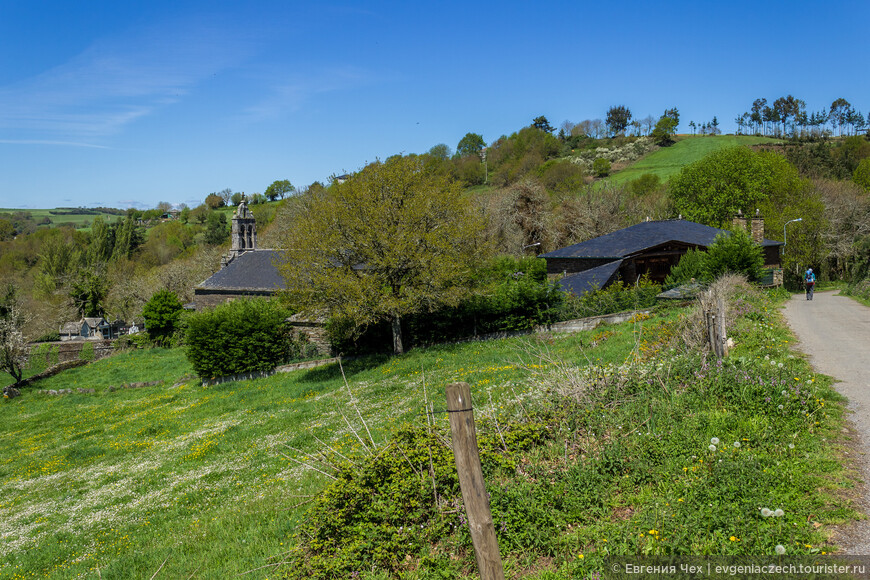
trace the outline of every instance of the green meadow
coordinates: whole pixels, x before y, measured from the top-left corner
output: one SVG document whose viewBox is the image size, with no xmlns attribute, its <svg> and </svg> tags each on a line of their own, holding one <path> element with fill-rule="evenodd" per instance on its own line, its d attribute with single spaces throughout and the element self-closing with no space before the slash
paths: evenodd
<svg viewBox="0 0 870 580">
<path fill-rule="evenodd" d="M 716 150 L 737 145 L 751 146 L 766 143 L 774 143 L 778 140 L 765 137 L 729 135 L 717 136 L 683 136 L 672 146 L 659 149 L 609 177 L 610 182 L 620 184 L 636 179 L 642 175 L 648 173 L 657 175 L 664 183 L 684 166 L 697 161 Z"/>
<path fill-rule="evenodd" d="M 832 451 L 842 420 L 842 404 L 827 379 L 813 374 L 806 363 L 789 352 L 790 338 L 770 297 L 736 304 L 735 349 L 725 367 L 702 358 L 683 359 L 674 354 L 673 341 L 688 310 L 668 309 L 624 323 L 577 334 L 547 334 L 418 349 L 398 357 L 364 357 L 344 363 L 204 388 L 194 377 L 181 349 L 132 350 L 62 373 L 26 389 L 24 396 L 0 403 L 0 490 L 0 578 L 152 578 L 234 578 L 280 578 L 293 572 L 277 565 L 307 540 L 299 531 L 312 521 L 308 510 L 317 493 L 339 484 L 312 458 L 326 449 L 350 458 L 365 456 L 364 442 L 384 449 L 394 429 L 404 424 L 425 425 L 424 400 L 443 411 L 445 385 L 459 380 L 471 384 L 476 416 L 506 426 L 530 416 L 550 417 L 549 440 L 514 460 L 524 469 L 498 473 L 490 483 L 499 521 L 511 519 L 501 540 L 508 575 L 542 579 L 588 577 L 608 554 L 772 553 L 777 543 L 792 553 L 817 553 L 836 549 L 825 540 L 827 525 L 849 521 L 856 514 L 839 493 L 852 485 Z M 472 575 L 467 534 L 456 531 L 427 554 L 408 554 L 403 579 Z M 397 578 L 399 573 L 365 563 L 359 578 Z M 567 390 L 580 376 L 597 386 L 581 397 Z M 94 388 L 95 394 L 49 395 L 36 390 Z M 760 516 L 759 506 L 785 510 L 782 518 Z M 123 388 L 124 383 L 162 381 L 157 387 Z M 580 473 L 586 483 L 558 487 Z M 436 427 L 446 429 L 446 414 L 437 414 Z M 429 576 L 435 567 L 448 576 Z"/>
</svg>

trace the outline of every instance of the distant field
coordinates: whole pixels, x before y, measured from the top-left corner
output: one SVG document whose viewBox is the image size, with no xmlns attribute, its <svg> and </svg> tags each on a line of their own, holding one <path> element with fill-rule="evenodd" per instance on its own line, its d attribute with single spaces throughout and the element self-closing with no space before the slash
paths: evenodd
<svg viewBox="0 0 870 580">
<path fill-rule="evenodd" d="M 61 212 L 74 211 L 74 209 L 18 209 L 0 208 L 0 213 L 6 213 L 25 212 L 30 214 L 37 223 L 48 217 L 52 222 L 49 227 L 55 227 L 60 224 L 74 224 L 76 228 L 89 227 L 95 217 L 100 216 L 105 220 L 115 222 L 120 216 L 115 215 L 103 212 L 91 213 L 73 213 L 60 215 L 55 212 Z"/>
<path fill-rule="evenodd" d="M 636 179 L 642 175 L 648 173 L 658 175 L 663 183 L 684 166 L 700 159 L 712 152 L 724 148 L 739 145 L 745 145 L 749 146 L 778 141 L 772 138 L 749 136 L 721 135 L 713 137 L 705 136 L 685 137 L 670 147 L 660 149 L 650 154 L 623 170 L 611 176 L 608 180 L 612 183 L 623 183 Z"/>
</svg>

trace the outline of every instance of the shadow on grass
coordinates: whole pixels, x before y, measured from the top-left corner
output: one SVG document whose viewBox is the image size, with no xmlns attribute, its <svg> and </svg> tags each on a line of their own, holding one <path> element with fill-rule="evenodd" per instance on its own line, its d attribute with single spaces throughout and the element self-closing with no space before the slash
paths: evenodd
<svg viewBox="0 0 870 580">
<path fill-rule="evenodd" d="M 350 377 L 359 373 L 374 369 L 386 363 L 390 358 L 390 356 L 382 354 L 363 356 L 349 360 L 344 360 L 341 366 L 337 363 L 327 365 L 311 369 L 304 373 L 300 378 L 300 382 L 319 382 L 337 380 L 341 380 L 343 367 L 345 376 Z"/>
</svg>

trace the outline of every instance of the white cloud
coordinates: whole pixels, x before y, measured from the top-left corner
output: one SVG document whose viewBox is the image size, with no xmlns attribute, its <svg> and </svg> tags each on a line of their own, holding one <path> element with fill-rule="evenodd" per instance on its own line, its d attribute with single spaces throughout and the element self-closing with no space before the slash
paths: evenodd
<svg viewBox="0 0 870 580">
<path fill-rule="evenodd" d="M 221 71 L 239 64 L 249 52 L 246 42 L 237 34 L 231 34 L 222 27 L 198 23 L 176 23 L 146 30 L 133 31 L 94 42 L 88 49 L 64 63 L 16 84 L 0 88 L 0 127 L 10 139 L 6 142 L 50 142 L 54 144 L 80 145 L 116 134 L 132 123 L 184 98 L 195 85 Z"/>
<path fill-rule="evenodd" d="M 371 78 L 367 71 L 353 67 L 344 67 L 323 71 L 307 76 L 300 74 L 291 75 L 289 79 L 283 82 L 274 83 L 272 88 L 264 98 L 257 103 L 246 108 L 242 116 L 243 120 L 258 122 L 271 120 L 299 110 L 305 104 L 319 95 L 333 92 L 344 91 L 370 83 Z M 269 75 L 273 77 L 281 75 L 275 71 L 270 71 Z"/>
</svg>

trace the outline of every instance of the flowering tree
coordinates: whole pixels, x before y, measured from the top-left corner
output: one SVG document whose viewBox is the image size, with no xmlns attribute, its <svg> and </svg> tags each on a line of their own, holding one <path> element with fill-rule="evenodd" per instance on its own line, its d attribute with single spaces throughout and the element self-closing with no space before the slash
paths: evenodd
<svg viewBox="0 0 870 580">
<path fill-rule="evenodd" d="M 7 372 L 15 379 L 16 383 L 22 381 L 23 371 L 28 361 L 29 355 L 29 348 L 21 330 L 25 322 L 25 316 L 17 305 L 15 288 L 11 284 L 6 290 L 4 295 L 0 301 L 0 370 Z"/>
</svg>

